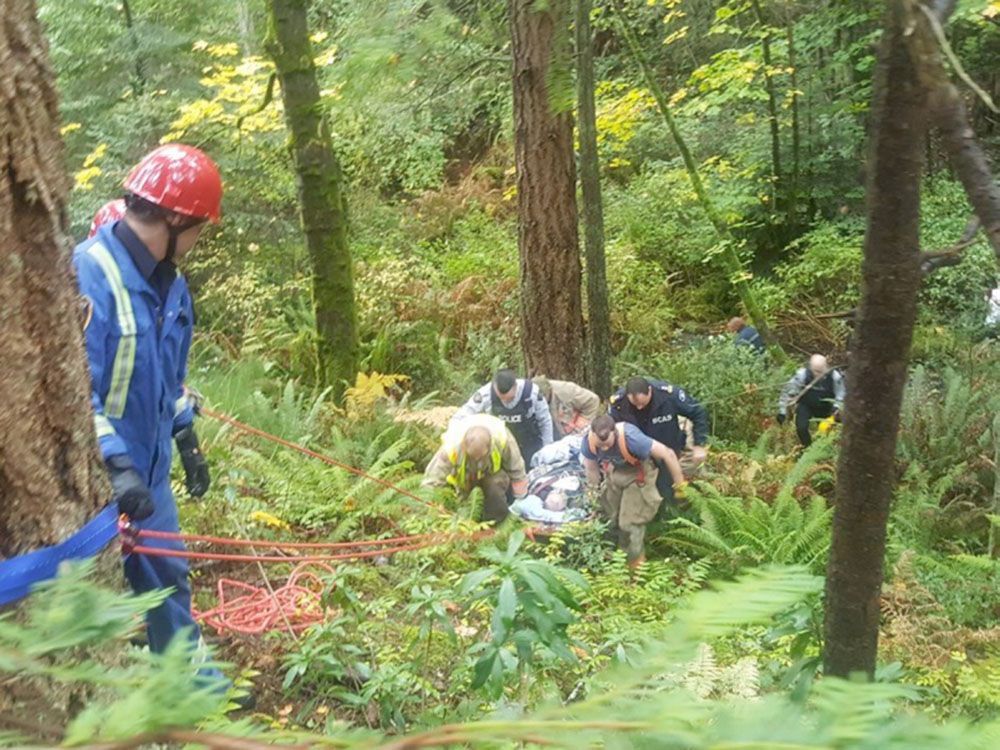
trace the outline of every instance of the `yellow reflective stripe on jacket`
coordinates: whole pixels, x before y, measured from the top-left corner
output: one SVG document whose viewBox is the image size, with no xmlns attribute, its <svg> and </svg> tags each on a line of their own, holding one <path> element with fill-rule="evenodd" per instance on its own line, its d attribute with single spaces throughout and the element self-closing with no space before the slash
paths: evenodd
<svg viewBox="0 0 1000 750">
<path fill-rule="evenodd" d="M 115 431 L 108 418 L 103 415 L 97 414 L 94 417 L 95 426 L 98 439 L 115 434 Z"/>
<path fill-rule="evenodd" d="M 121 418 L 124 414 L 130 382 L 135 362 L 137 327 L 130 296 L 123 282 L 119 267 L 109 251 L 102 244 L 94 244 L 87 250 L 102 269 L 113 295 L 121 336 L 115 353 L 110 386 L 104 402 L 104 414 L 110 418 Z"/>
<path fill-rule="evenodd" d="M 493 473 L 499 472 L 502 464 L 502 453 L 506 448 L 508 432 L 505 423 L 492 415 L 476 414 L 465 418 L 449 427 L 442 437 L 442 443 L 451 464 L 455 468 L 455 472 L 447 478 L 448 483 L 461 489 L 466 488 L 466 456 L 461 449 L 465 434 L 471 428 L 477 426 L 485 427 L 491 434 L 491 464 Z"/>
<path fill-rule="evenodd" d="M 449 460 L 456 468 L 455 473 L 447 477 L 447 482 L 458 488 L 466 489 L 466 480 L 467 458 L 464 452 L 455 450 L 449 452 Z M 491 461 L 492 473 L 495 474 L 500 471 L 502 463 L 502 453 L 496 446 L 494 441 L 494 445 L 491 451 Z"/>
</svg>

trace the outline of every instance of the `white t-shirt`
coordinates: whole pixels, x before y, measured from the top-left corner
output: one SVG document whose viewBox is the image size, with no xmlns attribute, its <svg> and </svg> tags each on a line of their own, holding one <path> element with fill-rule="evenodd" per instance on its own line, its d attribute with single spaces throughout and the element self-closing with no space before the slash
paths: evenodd
<svg viewBox="0 0 1000 750">
<path fill-rule="evenodd" d="M 989 326 L 1000 326 L 1000 286 L 992 290 L 990 296 L 988 304 L 988 310 L 985 323 Z"/>
</svg>

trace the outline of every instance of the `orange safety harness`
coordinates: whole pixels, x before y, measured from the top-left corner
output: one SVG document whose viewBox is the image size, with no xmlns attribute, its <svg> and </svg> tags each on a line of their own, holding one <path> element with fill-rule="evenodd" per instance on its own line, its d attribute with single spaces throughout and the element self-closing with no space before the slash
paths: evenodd
<svg viewBox="0 0 1000 750">
<path fill-rule="evenodd" d="M 637 467 L 637 473 L 636 484 L 641 487 L 645 485 L 645 475 L 643 462 L 632 454 L 627 445 L 625 434 L 625 423 L 621 422 L 615 424 L 615 428 L 617 435 L 617 445 L 620 453 L 625 462 L 631 466 Z M 599 455 L 600 448 L 596 434 L 591 430 L 588 435 L 588 441 L 591 452 L 595 455 Z M 602 471 L 609 474 L 609 470 L 610 461 L 605 460 L 600 462 Z"/>
</svg>

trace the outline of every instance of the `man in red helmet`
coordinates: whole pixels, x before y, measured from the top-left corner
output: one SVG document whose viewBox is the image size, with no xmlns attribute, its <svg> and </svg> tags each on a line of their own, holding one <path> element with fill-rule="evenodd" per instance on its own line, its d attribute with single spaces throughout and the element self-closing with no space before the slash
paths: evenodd
<svg viewBox="0 0 1000 750">
<path fill-rule="evenodd" d="M 187 486 L 191 496 L 202 496 L 209 487 L 209 474 L 193 429 L 193 409 L 183 389 L 194 320 L 191 293 L 174 264 L 194 247 L 207 221 L 218 222 L 221 212 L 222 182 L 216 165 L 201 150 L 172 143 L 152 150 L 125 179 L 125 212 L 121 220 L 99 224 L 94 235 L 75 249 L 74 260 L 79 286 L 92 308 L 85 331 L 97 435 L 118 507 L 139 528 L 173 532 L 179 531 L 177 509 L 169 481 L 173 440 L 177 444 L 187 476 Z M 199 632 L 191 614 L 187 561 L 183 558 L 129 554 L 124 561 L 125 574 L 136 593 L 172 587 L 170 598 L 147 615 L 148 642 L 152 652 L 163 652 L 174 635 L 185 628 L 190 638 L 199 640 Z M 183 551 L 181 543 L 144 538 L 144 544 Z"/>
</svg>

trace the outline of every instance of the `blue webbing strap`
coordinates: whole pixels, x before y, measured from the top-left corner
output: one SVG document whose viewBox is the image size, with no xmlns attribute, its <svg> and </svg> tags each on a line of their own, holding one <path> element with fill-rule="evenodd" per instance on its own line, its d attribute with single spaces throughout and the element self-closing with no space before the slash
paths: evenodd
<svg viewBox="0 0 1000 750">
<path fill-rule="evenodd" d="M 35 584 L 55 577 L 60 563 L 66 560 L 81 559 L 96 555 L 116 536 L 118 529 L 118 515 L 117 504 L 111 502 L 94 518 L 70 537 L 58 544 L 0 561 L 0 606 L 15 601 L 29 594 Z"/>
</svg>

